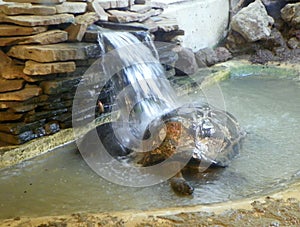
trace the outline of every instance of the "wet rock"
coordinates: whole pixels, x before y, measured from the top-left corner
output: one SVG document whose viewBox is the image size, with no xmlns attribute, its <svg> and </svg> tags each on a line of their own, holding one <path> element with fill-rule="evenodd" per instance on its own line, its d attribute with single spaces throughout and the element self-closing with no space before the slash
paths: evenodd
<svg viewBox="0 0 300 227">
<path fill-rule="evenodd" d="M 5 23 L 10 23 L 18 25 L 27 26 L 39 26 L 52 25 L 56 25 L 64 23 L 73 23 L 74 21 L 74 16 L 71 14 L 65 14 L 47 15 L 43 16 L 35 15 L 31 15 L 7 16 L 4 14 L 0 13 L 0 22 Z"/>
<path fill-rule="evenodd" d="M 99 5 L 99 1 L 91 1 L 93 2 L 88 2 L 88 10 L 92 12 L 95 12 L 99 18 L 99 20 L 104 21 L 108 21 L 109 14 L 106 13 L 106 12 L 101 5 L 100 3 Z"/>
<path fill-rule="evenodd" d="M 45 0 L 5 0 L 5 2 L 9 2 L 24 3 L 28 3 L 41 4 L 45 4 Z M 62 3 L 66 1 L 67 0 L 47 0 L 47 4 L 50 5 Z"/>
<path fill-rule="evenodd" d="M 281 16 L 283 19 L 285 21 L 295 27 L 300 28 L 300 2 L 292 4 L 287 4 L 281 11 Z"/>
<path fill-rule="evenodd" d="M 45 128 L 46 135 L 50 135 L 55 133 L 59 131 L 60 131 L 60 127 L 58 123 L 56 122 L 50 122 L 46 124 L 44 128 Z"/>
<path fill-rule="evenodd" d="M 69 111 L 67 110 L 69 109 L 65 108 L 64 109 L 48 111 L 31 112 L 29 112 L 25 115 L 24 120 L 25 123 L 29 123 L 37 121 L 44 119 L 47 119 L 52 120 L 53 117 L 58 116 Z"/>
<path fill-rule="evenodd" d="M 2 141 L 4 141 L 9 144 L 13 144 L 15 145 L 22 144 L 31 140 L 37 137 L 36 136 L 32 131 L 27 131 L 18 135 L 14 135 L 7 133 L 0 132 L 0 137 Z"/>
<path fill-rule="evenodd" d="M 237 32 L 241 34 L 247 41 L 252 42 L 259 40 L 263 38 L 267 38 L 270 35 L 271 31 L 270 27 L 274 22 L 273 18 L 268 15 L 266 10 L 264 6 L 260 0 L 256 0 L 256 1 L 250 4 L 246 7 L 241 10 L 235 15 L 233 16 L 231 24 L 232 29 Z"/>
<path fill-rule="evenodd" d="M 35 96 L 37 96 L 41 94 L 42 89 L 36 86 L 33 86 L 29 87 L 25 87 L 24 89 L 17 91 L 2 93 L 0 93 L 0 101 L 22 101 L 27 100 Z"/>
<path fill-rule="evenodd" d="M 137 4 L 144 4 L 148 1 L 146 0 L 135 0 L 134 3 Z"/>
<path fill-rule="evenodd" d="M 5 80 L 0 78 L 0 93 L 3 92 L 13 91 L 22 89 L 25 81 L 23 80 Z"/>
<path fill-rule="evenodd" d="M 217 63 L 218 62 L 218 58 L 216 52 L 211 48 L 203 48 L 205 49 L 201 49 L 195 53 L 195 57 L 198 65 L 198 67 L 202 67 L 211 66 Z"/>
<path fill-rule="evenodd" d="M 59 13 L 67 13 L 76 14 L 85 13 L 87 9 L 87 3 L 81 2 L 63 2 L 62 4 L 56 5 L 55 4 L 56 12 Z"/>
<path fill-rule="evenodd" d="M 52 30 L 50 31 L 46 31 L 46 32 L 30 36 L 25 36 L 19 37 L 21 36 L 14 37 L 0 38 L 0 46 L 9 46 L 19 44 L 50 44 L 63 42 L 67 40 L 68 38 L 68 33 L 64 31 L 58 30 Z"/>
<path fill-rule="evenodd" d="M 99 19 L 98 15 L 94 12 L 90 12 L 83 15 L 77 16 L 75 19 L 75 23 L 69 26 L 65 31 L 67 31 L 69 35 L 69 40 L 72 41 L 82 41 L 83 37 L 86 32 L 89 25 L 91 25 Z"/>
<path fill-rule="evenodd" d="M 98 45 L 89 43 L 63 43 L 59 44 L 55 44 L 38 46 L 25 45 L 13 46 L 7 54 L 10 56 L 21 59 L 26 59 L 35 61 L 40 62 L 51 62 L 60 61 L 77 60 L 81 60 L 98 57 L 100 54 L 100 50 Z"/>
<path fill-rule="evenodd" d="M 74 90 L 78 84 L 81 80 L 82 76 L 79 77 L 75 78 L 68 78 L 60 80 L 52 81 L 45 81 L 41 82 L 40 86 L 45 94 L 56 94 L 71 91 L 72 88 Z"/>
<path fill-rule="evenodd" d="M 9 15 L 22 15 L 26 14 L 39 15 L 52 15 L 56 13 L 56 8 L 52 6 L 40 5 L 33 5 L 29 3 L 17 3 L 15 4 L 10 4 L 0 5 L 0 12 L 2 11 L 4 14 Z"/>
<path fill-rule="evenodd" d="M 27 27 L 19 26 L 15 25 L 1 24 L 0 29 L 0 36 L 19 36 L 32 35 L 40 33 L 47 31 L 47 27 L 43 26 L 35 27 Z"/>
<path fill-rule="evenodd" d="M 196 61 L 195 56 L 192 50 L 188 48 L 180 48 L 178 52 L 177 50 L 178 58 L 178 59 L 175 64 L 176 74 L 177 75 L 191 75 L 198 71 L 198 66 Z"/>
<path fill-rule="evenodd" d="M 96 22 L 96 24 L 102 27 L 107 28 L 118 30 L 149 30 L 153 29 L 153 25 L 154 24 L 150 24 L 150 27 L 147 23 L 146 24 L 147 20 L 142 23 L 135 22 L 129 23 L 116 23 L 112 22 L 100 21 Z M 158 30 L 158 26 L 157 25 L 154 29 Z"/>
<path fill-rule="evenodd" d="M 169 42 L 175 37 L 179 36 L 184 35 L 184 30 L 179 29 L 179 30 L 172 31 L 168 32 L 163 32 L 159 31 L 154 33 L 155 35 L 155 40 L 158 41 Z"/>
<path fill-rule="evenodd" d="M 76 67 L 75 62 L 62 62 L 44 63 L 40 63 L 32 61 L 26 61 L 24 70 L 22 71 L 26 74 L 31 75 L 45 75 L 57 73 L 62 73 L 71 72 L 75 71 Z"/>
<path fill-rule="evenodd" d="M 0 124 L 0 130 L 1 132 L 5 132 L 16 135 L 20 134 L 27 131 L 32 131 L 37 128 L 42 127 L 45 123 L 45 119 L 43 119 L 43 120 L 26 124 L 22 122 L 18 123 L 5 123 Z"/>
</svg>

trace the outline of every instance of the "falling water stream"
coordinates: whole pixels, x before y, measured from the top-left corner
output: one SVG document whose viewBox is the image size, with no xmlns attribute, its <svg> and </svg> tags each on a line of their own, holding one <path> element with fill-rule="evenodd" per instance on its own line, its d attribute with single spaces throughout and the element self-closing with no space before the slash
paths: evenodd
<svg viewBox="0 0 300 227">
<path fill-rule="evenodd" d="M 66 214 L 74 212 L 104 212 L 133 209 L 144 210 L 165 207 L 182 206 L 214 203 L 238 199 L 253 196 L 263 195 L 287 186 L 294 181 L 300 181 L 300 145 L 297 138 L 300 134 L 300 82 L 287 77 L 279 79 L 275 75 L 271 76 L 258 76 L 236 77 L 220 83 L 220 87 L 223 93 L 227 110 L 237 117 L 241 125 L 247 130 L 248 134 L 239 155 L 233 159 L 229 167 L 209 173 L 201 174 L 199 179 L 192 178 L 191 182 L 195 189 L 193 196 L 187 197 L 178 197 L 170 188 L 167 181 L 150 187 L 136 188 L 117 185 L 109 182 L 100 177 L 91 170 L 81 157 L 74 144 L 63 148 L 59 148 L 55 151 L 12 167 L 0 170 L 1 187 L 0 192 L 0 218 L 6 218 L 18 216 L 34 216 Z M 195 99 L 200 99 L 200 93 L 196 92 L 191 96 Z"/>
</svg>

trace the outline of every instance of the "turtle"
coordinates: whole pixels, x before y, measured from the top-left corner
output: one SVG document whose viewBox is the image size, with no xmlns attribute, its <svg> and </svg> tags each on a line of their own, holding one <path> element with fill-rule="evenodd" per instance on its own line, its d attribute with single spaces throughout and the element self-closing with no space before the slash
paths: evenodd
<svg viewBox="0 0 300 227">
<path fill-rule="evenodd" d="M 238 153 L 241 148 L 243 138 L 245 137 L 246 133 L 240 126 L 236 118 L 228 112 L 218 109 L 207 104 L 190 104 L 183 106 L 163 115 L 158 119 L 154 119 L 149 125 L 148 129 L 145 134 L 145 138 L 149 137 L 151 127 L 154 132 L 158 135 L 160 131 L 164 131 L 165 136 L 157 147 L 143 154 L 142 158 L 137 162 L 143 166 L 153 166 L 166 160 L 176 153 L 180 153 L 177 159 L 178 162 L 187 160 L 186 156 L 189 155 L 190 157 L 183 170 L 191 169 L 193 172 L 201 171 L 206 168 L 227 167 L 231 159 Z M 183 195 L 191 195 L 195 189 L 185 180 L 181 170 L 169 180 L 172 189 L 178 194 Z"/>
<path fill-rule="evenodd" d="M 143 140 L 148 140 L 152 135 L 152 145 L 156 143 L 153 149 L 143 152 L 136 152 L 126 147 L 120 143 L 114 134 L 112 123 L 118 120 L 112 118 L 99 124 L 96 128 L 99 137 L 106 150 L 115 158 L 130 156 L 136 160 L 135 163 L 143 167 L 153 166 L 162 162 L 176 155 L 176 159 L 171 162 L 175 165 L 184 165 L 184 168 L 177 172 L 174 176 L 169 179 L 170 184 L 175 193 L 179 195 L 189 195 L 193 194 L 194 189 L 191 185 L 183 176 L 182 171 L 188 169 L 195 171 L 200 171 L 203 167 L 207 168 L 218 167 L 223 168 L 227 166 L 232 158 L 239 152 L 242 140 L 246 134 L 239 124 L 236 118 L 228 112 L 214 107 L 205 103 L 193 103 L 184 105 L 153 119 L 146 128 L 143 136 Z M 95 141 L 89 140 L 89 133 L 87 133 L 82 143 L 88 146 Z"/>
</svg>

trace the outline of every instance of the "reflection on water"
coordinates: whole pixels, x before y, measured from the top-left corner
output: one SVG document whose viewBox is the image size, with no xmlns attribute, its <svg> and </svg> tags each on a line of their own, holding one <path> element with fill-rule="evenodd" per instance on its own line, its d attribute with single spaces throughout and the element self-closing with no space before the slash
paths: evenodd
<svg viewBox="0 0 300 227">
<path fill-rule="evenodd" d="M 191 179 L 195 191 L 193 197 L 179 197 L 174 194 L 167 182 L 150 187 L 142 188 L 132 188 L 121 186 L 108 182 L 97 175 L 86 165 L 79 154 L 70 146 L 64 150 L 59 150 L 26 162 L 14 167 L 1 170 L 0 175 L 1 184 L 0 195 L 0 218 L 5 218 L 26 215 L 32 216 L 51 215 L 85 211 L 95 212 L 130 209 L 137 209 L 141 210 L 162 207 L 210 203 L 232 200 L 257 194 L 265 193 L 283 186 L 295 178 L 299 179 L 300 171 L 300 145 L 295 135 L 300 135 L 300 85 L 291 80 L 278 80 L 270 78 L 250 77 L 244 77 L 222 82 L 221 86 L 228 111 L 238 118 L 241 124 L 249 134 L 244 142 L 243 149 L 239 155 L 234 159 L 229 167 L 212 173 L 202 173 L 200 180 Z"/>
</svg>

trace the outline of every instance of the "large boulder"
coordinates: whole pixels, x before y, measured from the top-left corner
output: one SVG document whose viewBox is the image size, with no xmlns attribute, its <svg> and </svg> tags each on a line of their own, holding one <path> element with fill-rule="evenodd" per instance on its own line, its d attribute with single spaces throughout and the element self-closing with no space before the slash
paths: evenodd
<svg viewBox="0 0 300 227">
<path fill-rule="evenodd" d="M 239 33 L 248 41 L 253 42 L 266 38 L 270 35 L 271 31 L 270 27 L 274 22 L 273 18 L 268 15 L 266 10 L 264 6 L 260 0 L 256 0 L 256 1 L 250 4 L 246 7 L 239 11 L 232 19 L 231 26 L 233 30 Z"/>
</svg>

